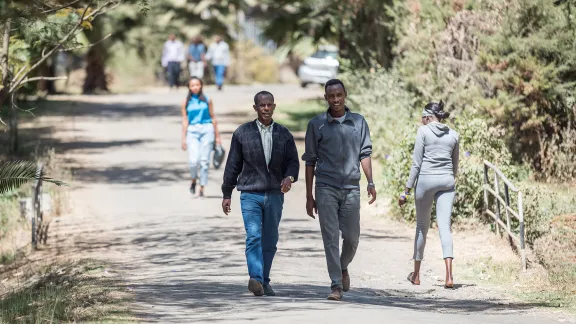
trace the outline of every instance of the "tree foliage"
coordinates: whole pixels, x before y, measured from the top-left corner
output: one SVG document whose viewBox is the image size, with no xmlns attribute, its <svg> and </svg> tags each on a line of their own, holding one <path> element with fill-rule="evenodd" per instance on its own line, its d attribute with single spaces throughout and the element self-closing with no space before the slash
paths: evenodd
<svg viewBox="0 0 576 324">
<path fill-rule="evenodd" d="M 314 43 L 328 42 L 339 45 L 341 55 L 350 61 L 352 66 L 365 68 L 376 67 L 390 67 L 392 62 L 391 45 L 394 41 L 394 36 L 392 32 L 393 24 L 392 18 L 389 13 L 393 0 L 331 0 L 327 1 L 313 0 L 302 1 L 294 0 L 275 1 L 265 0 L 268 22 L 265 27 L 265 35 L 280 44 L 286 44 L 292 47 L 311 38 Z"/>
<path fill-rule="evenodd" d="M 39 173 L 36 164 L 32 162 L 22 161 L 10 161 L 6 162 L 0 163 L 0 195 L 2 195 L 17 189 L 30 181 L 42 179 L 44 181 L 55 184 L 59 186 L 64 185 L 63 181 L 56 180 Z"/>
<path fill-rule="evenodd" d="M 29 78 L 29 76 L 58 51 L 75 50 L 78 45 L 76 37 L 84 30 L 88 30 L 93 27 L 92 23 L 96 17 L 105 13 L 128 1 L 118 0 L 97 1 L 91 0 L 65 1 L 55 0 L 35 0 L 25 4 L 19 1 L 8 1 L 0 3 L 0 18 L 2 22 L 2 75 L 2 88 L 0 92 L 0 106 L 8 97 L 14 95 L 25 83 L 46 79 L 42 76 Z M 11 51 L 11 43 L 14 43 L 16 52 Z"/>
</svg>

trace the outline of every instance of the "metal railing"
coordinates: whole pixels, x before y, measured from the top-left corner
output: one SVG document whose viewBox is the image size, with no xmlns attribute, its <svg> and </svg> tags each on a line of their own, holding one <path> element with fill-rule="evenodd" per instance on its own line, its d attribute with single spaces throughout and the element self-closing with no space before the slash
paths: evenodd
<svg viewBox="0 0 576 324">
<path fill-rule="evenodd" d="M 483 187 L 484 193 L 484 212 L 495 220 L 495 227 L 497 235 L 501 235 L 501 228 L 508 234 L 509 240 L 517 245 L 521 259 L 523 271 L 527 269 L 527 263 L 525 247 L 525 231 L 522 192 L 512 184 L 508 178 L 495 166 L 484 159 L 484 183 Z M 510 201 L 510 191 L 517 193 L 517 211 L 512 208 Z M 511 228 L 511 216 L 515 217 L 519 223 L 519 233 L 514 233 Z M 489 180 L 489 171 L 491 168 L 494 173 L 494 183 L 492 189 Z M 490 210 L 489 194 L 493 195 L 495 207 L 494 211 Z M 502 206 L 505 212 L 506 220 L 505 224 L 501 218 L 501 212 Z M 500 180 L 504 185 L 504 197 L 501 196 L 500 188 Z"/>
</svg>

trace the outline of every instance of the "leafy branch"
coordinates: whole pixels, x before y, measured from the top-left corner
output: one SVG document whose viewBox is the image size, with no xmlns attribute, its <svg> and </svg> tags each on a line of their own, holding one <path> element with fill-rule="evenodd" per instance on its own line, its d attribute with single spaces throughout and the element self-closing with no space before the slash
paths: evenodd
<svg viewBox="0 0 576 324">
<path fill-rule="evenodd" d="M 68 185 L 60 180 L 56 180 L 39 173 L 35 163 L 26 161 L 11 161 L 0 163 L 0 195 L 3 195 L 17 189 L 28 182 L 41 179 L 42 180 L 59 186 Z"/>
</svg>

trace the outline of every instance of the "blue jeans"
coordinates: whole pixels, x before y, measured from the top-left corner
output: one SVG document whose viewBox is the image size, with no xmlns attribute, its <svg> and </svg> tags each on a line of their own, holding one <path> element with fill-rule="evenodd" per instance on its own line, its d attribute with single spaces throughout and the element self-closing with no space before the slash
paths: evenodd
<svg viewBox="0 0 576 324">
<path fill-rule="evenodd" d="M 246 256 L 249 275 L 251 279 L 255 279 L 266 285 L 270 283 L 270 272 L 273 259 L 277 250 L 277 244 L 279 236 L 278 229 L 282 214 L 284 198 L 284 194 L 280 192 L 269 192 L 242 192 L 240 197 L 242 214 L 245 226 L 246 234 Z"/>
<path fill-rule="evenodd" d="M 189 166 L 191 178 L 194 180 L 198 178 L 198 170 L 200 166 L 200 186 L 206 186 L 208 179 L 208 174 L 210 159 L 210 155 L 213 149 L 215 137 L 213 123 L 207 124 L 194 124 L 188 126 L 187 135 L 186 139 L 188 148 L 189 158 Z"/>
<path fill-rule="evenodd" d="M 168 62 L 167 70 L 168 78 L 168 79 L 170 87 L 179 86 L 179 78 L 181 70 L 180 62 L 174 61 Z"/>
<path fill-rule="evenodd" d="M 216 65 L 215 67 L 214 65 L 215 77 L 215 82 L 217 86 L 222 86 L 224 82 L 224 75 L 227 67 L 223 65 Z"/>
</svg>

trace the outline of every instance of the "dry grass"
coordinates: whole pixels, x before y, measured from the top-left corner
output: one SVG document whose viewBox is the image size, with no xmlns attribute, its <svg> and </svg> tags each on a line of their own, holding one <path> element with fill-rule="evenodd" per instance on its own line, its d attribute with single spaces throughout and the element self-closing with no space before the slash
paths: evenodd
<svg viewBox="0 0 576 324">
<path fill-rule="evenodd" d="M 129 322 L 134 320 L 123 305 L 131 297 L 126 290 L 120 288 L 117 277 L 110 274 L 105 263 L 95 260 L 83 260 L 74 262 L 57 263 L 23 274 L 21 270 L 16 268 L 19 284 L 8 292 L 4 291 L 0 301 L 0 323 L 49 323 L 72 322 Z"/>
<path fill-rule="evenodd" d="M 489 284 L 500 288 L 510 294 L 525 302 L 532 303 L 555 308 L 562 308 L 570 312 L 576 312 L 576 296 L 573 283 L 558 284 L 559 280 L 554 273 L 545 269 L 537 264 L 533 264 L 525 273 L 521 269 L 520 262 L 516 259 L 504 260 L 491 257 L 482 257 L 467 262 L 465 274 L 465 278 L 479 284 Z"/>
</svg>

